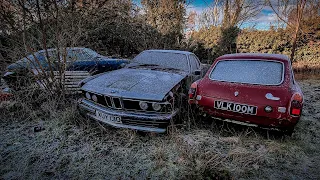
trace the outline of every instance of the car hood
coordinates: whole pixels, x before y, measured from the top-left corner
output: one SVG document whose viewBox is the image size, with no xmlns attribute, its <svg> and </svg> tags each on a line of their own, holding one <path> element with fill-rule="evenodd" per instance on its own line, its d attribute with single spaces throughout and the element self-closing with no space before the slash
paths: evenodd
<svg viewBox="0 0 320 180">
<path fill-rule="evenodd" d="M 82 86 L 82 90 L 110 96 L 134 99 L 148 100 L 161 101 L 170 90 L 184 78 L 187 74 L 183 72 L 177 73 L 168 72 L 146 69 L 133 69 L 125 68 L 105 73 L 87 82 Z"/>
</svg>

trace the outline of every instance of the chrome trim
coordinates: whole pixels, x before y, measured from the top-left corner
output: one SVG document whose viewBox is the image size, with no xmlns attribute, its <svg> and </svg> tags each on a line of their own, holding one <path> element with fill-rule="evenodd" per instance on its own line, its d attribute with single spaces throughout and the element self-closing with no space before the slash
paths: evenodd
<svg viewBox="0 0 320 180">
<path fill-rule="evenodd" d="M 104 123 L 112 126 L 118 128 L 123 128 L 132 129 L 140 131 L 153 132 L 158 133 L 162 133 L 166 132 L 166 129 L 158 128 L 153 128 L 138 126 L 129 125 L 113 123 L 111 122 L 107 122 L 101 121 L 98 117 L 97 119 L 94 115 L 90 114 L 87 114 L 87 116 L 93 119 Z"/>
<path fill-rule="evenodd" d="M 242 60 L 230 59 L 220 59 L 222 60 L 218 60 L 217 63 L 216 62 L 214 66 L 211 70 L 208 76 L 209 79 L 214 81 L 223 82 L 237 83 L 242 84 L 260 85 L 271 86 L 277 86 L 281 85 L 284 81 L 285 77 L 284 79 L 285 73 L 285 66 L 283 62 L 275 60 L 256 59 L 243 59 L 245 62 L 245 60 L 250 61 L 267 61 L 281 63 L 282 65 L 282 79 L 280 83 L 276 84 L 263 84 L 247 83 L 241 82 L 225 81 L 213 79 L 212 80 L 211 75 L 217 64 L 222 61 L 240 61 Z"/>
<path fill-rule="evenodd" d="M 267 93 L 265 96 L 266 99 L 271 100 L 277 101 L 281 99 L 278 97 L 273 96 L 273 94 L 271 93 Z"/>
<path fill-rule="evenodd" d="M 93 119 L 118 128 L 123 128 L 136 129 L 134 130 L 153 132 L 159 133 L 163 133 L 167 130 L 164 128 L 154 128 L 150 127 L 138 126 L 122 124 L 117 124 L 117 123 L 101 121 L 100 119 L 95 116 L 95 111 L 97 110 L 110 115 L 116 116 L 120 116 L 123 118 L 133 118 L 133 120 L 139 119 L 144 120 L 142 119 L 155 120 L 169 122 L 178 112 L 179 111 L 175 111 L 170 114 L 157 114 L 153 113 L 153 114 L 130 112 L 116 110 L 107 108 L 95 103 L 85 99 L 79 99 L 78 101 L 78 105 L 79 109 L 83 112 L 84 109 L 86 116 Z"/>
<path fill-rule="evenodd" d="M 6 72 L 3 76 L 3 77 L 8 76 L 16 73 L 12 72 Z"/>
<path fill-rule="evenodd" d="M 122 99 L 120 97 L 111 97 L 109 96 L 111 100 L 112 106 L 114 109 L 119 109 L 117 110 L 123 109 L 122 103 Z M 120 104 L 120 108 L 116 107 L 114 101 L 115 98 L 117 98 L 118 99 Z"/>
<path fill-rule="evenodd" d="M 101 95 L 103 96 L 107 106 L 108 107 L 112 108 L 112 102 L 110 97 L 109 96 Z M 109 104 L 106 98 L 106 97 L 110 98 L 111 105 Z"/>
<path fill-rule="evenodd" d="M 267 130 L 273 130 L 282 132 L 282 130 L 280 128 L 282 127 L 276 128 L 278 127 L 266 127 L 251 123 L 245 122 L 234 120 L 229 119 L 225 119 L 217 117 L 210 117 L 215 120 L 224 121 L 230 123 L 241 125 L 249 126 L 250 127 L 254 127 Z"/>
<path fill-rule="evenodd" d="M 213 117 L 211 118 L 219 120 L 232 123 L 240 125 L 244 125 L 254 127 L 258 127 L 258 125 L 250 123 L 239 121 L 229 119 L 225 119 L 216 117 Z"/>
</svg>

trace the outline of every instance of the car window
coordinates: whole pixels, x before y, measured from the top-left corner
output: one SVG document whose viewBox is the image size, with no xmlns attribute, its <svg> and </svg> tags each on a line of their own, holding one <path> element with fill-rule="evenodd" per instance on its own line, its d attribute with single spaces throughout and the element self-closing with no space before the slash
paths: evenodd
<svg viewBox="0 0 320 180">
<path fill-rule="evenodd" d="M 46 66 L 47 64 L 46 57 L 45 59 L 44 53 L 39 52 L 35 52 L 37 53 L 31 54 L 27 56 L 21 60 L 17 61 L 17 64 L 19 64 L 23 66 L 26 66 L 28 63 L 32 68 L 36 67 L 40 67 L 39 66 L 38 62 L 39 63 L 43 66 Z M 37 59 L 36 61 L 34 57 L 34 55 Z"/>
<path fill-rule="evenodd" d="M 133 61 L 134 62 L 141 64 L 151 64 L 158 65 L 170 68 L 178 69 L 182 70 L 190 72 L 189 71 L 189 67 L 188 63 L 187 56 L 184 54 L 169 52 L 149 51 L 144 51 L 134 58 Z"/>
<path fill-rule="evenodd" d="M 199 65 L 200 67 L 198 59 L 193 55 L 190 55 L 189 57 L 190 59 L 191 71 L 195 71 L 195 70 L 199 69 Z"/>
<path fill-rule="evenodd" d="M 92 51 L 88 51 L 85 49 L 68 49 L 67 52 L 67 61 L 73 61 L 71 62 L 78 61 L 86 61 L 90 60 L 89 61 L 93 59 L 94 57 L 94 53 L 90 52 Z"/>
<path fill-rule="evenodd" d="M 217 63 L 212 71 L 210 75 L 210 79 L 214 80 L 231 82 L 246 83 L 250 84 L 273 85 L 279 85 L 283 80 L 283 69 L 284 71 L 283 63 L 276 61 L 249 60 L 222 60 Z"/>
</svg>

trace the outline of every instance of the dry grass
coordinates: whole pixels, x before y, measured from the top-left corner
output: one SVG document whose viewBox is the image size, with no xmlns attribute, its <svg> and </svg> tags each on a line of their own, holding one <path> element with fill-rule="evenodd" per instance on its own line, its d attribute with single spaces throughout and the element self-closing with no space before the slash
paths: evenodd
<svg viewBox="0 0 320 180">
<path fill-rule="evenodd" d="M 305 80 L 300 82 L 306 97 L 306 105 L 303 112 L 303 116 L 292 137 L 283 137 L 276 133 L 207 120 L 191 130 L 184 130 L 178 129 L 167 135 L 147 133 L 142 134 L 134 131 L 123 129 L 116 129 L 83 119 L 77 113 L 76 108 L 69 103 L 63 106 L 55 100 L 40 100 L 37 109 L 33 108 L 28 110 L 26 104 L 19 100 L 14 103 L 4 103 L 0 105 L 1 114 L 0 147 L 1 157 L 0 174 L 2 179 L 33 179 L 54 178 L 64 179 L 68 178 L 79 179 L 93 178 L 98 179 L 144 179 L 148 178 L 157 179 L 236 179 L 240 178 L 249 179 L 319 179 L 320 151 L 320 136 L 317 132 L 320 127 L 320 99 L 318 91 L 320 84 L 320 80 Z"/>
<path fill-rule="evenodd" d="M 320 62 L 314 61 L 299 61 L 294 63 L 293 64 L 293 68 L 296 73 L 304 73 L 319 74 L 320 72 Z"/>
</svg>

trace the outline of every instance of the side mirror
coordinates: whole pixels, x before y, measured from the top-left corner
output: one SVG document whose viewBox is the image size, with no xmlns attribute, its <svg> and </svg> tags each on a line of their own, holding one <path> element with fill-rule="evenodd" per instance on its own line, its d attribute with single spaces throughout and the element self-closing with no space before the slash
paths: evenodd
<svg viewBox="0 0 320 180">
<path fill-rule="evenodd" d="M 124 68 L 126 65 L 126 63 L 121 63 L 119 67 L 122 68 Z"/>
<path fill-rule="evenodd" d="M 193 74 L 196 75 L 201 75 L 201 71 L 199 70 L 195 70 Z"/>
</svg>

